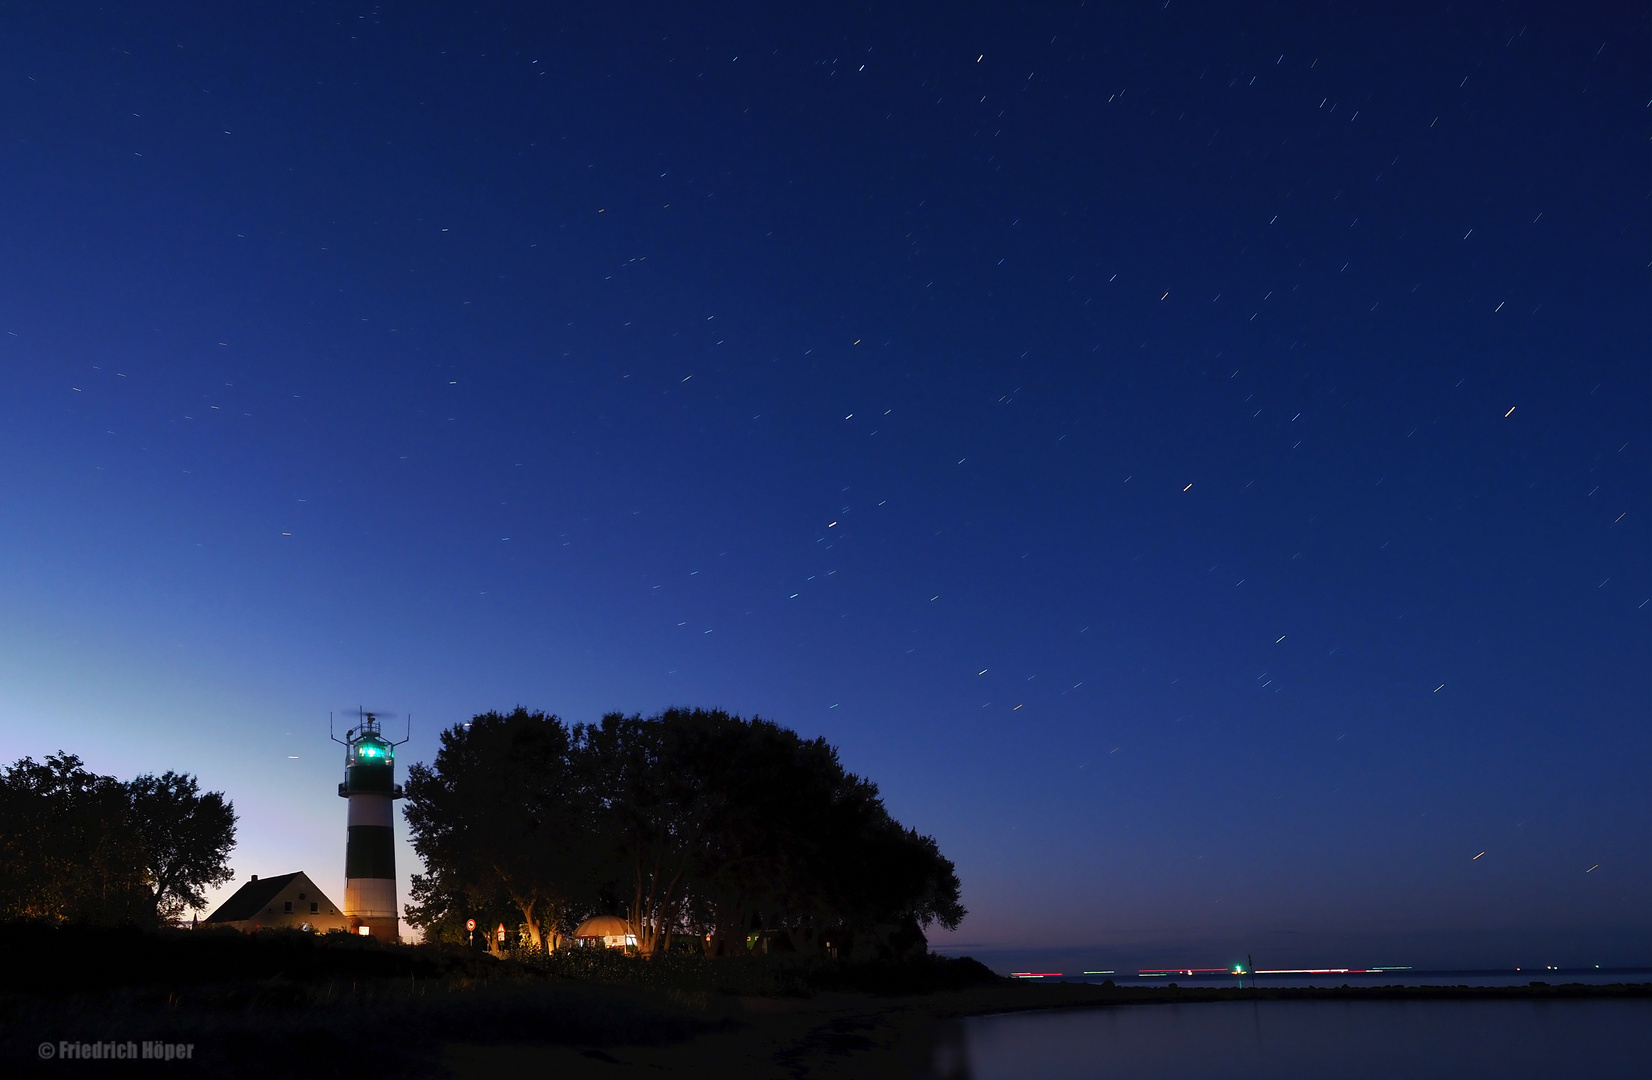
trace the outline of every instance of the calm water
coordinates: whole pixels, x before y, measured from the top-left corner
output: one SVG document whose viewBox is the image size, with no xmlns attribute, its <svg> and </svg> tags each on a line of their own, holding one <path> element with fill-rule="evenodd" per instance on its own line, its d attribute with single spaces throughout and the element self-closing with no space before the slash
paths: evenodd
<svg viewBox="0 0 1652 1080">
<path fill-rule="evenodd" d="M 1254 983 L 1264 988 L 1408 985 L 1479 986 L 1524 986 L 1533 981 L 1542 981 L 1557 985 L 1572 983 L 1592 985 L 1652 983 L 1652 968 L 1580 969 L 1533 969 L 1522 970 L 1398 970 L 1375 974 L 1354 972 L 1293 976 L 1267 975 L 1257 978 Z M 1125 974 L 1082 976 L 1065 975 L 1040 981 L 1062 981 L 1097 984 L 1109 979 L 1122 986 L 1154 988 L 1173 984 L 1182 987 L 1235 987 L 1252 984 L 1251 976 L 1241 980 L 1231 975 L 1195 976 L 1178 975 L 1149 978 Z"/>
<path fill-rule="evenodd" d="M 1496 1077 L 1500 1080 L 1548 1080 L 1571 1077 L 1611 1078 L 1652 1076 L 1652 1001 L 1265 1002 L 1130 1006 L 981 1017 L 960 1021 L 938 1053 L 937 1073 L 952 1080 L 1006 1080 L 1128 1077 L 1132 1080 L 1191 1080 L 1199 1078 L 1291 1080 L 1334 1076 L 1340 1080 Z"/>
</svg>

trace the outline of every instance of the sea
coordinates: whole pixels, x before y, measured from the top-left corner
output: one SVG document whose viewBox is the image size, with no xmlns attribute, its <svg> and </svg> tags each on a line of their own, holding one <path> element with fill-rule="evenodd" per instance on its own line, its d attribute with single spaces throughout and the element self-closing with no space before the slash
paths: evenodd
<svg viewBox="0 0 1652 1080">
<path fill-rule="evenodd" d="M 1489 986 L 1524 986 L 1534 982 L 1604 985 L 1616 983 L 1652 983 L 1652 967 L 1586 967 L 1537 966 L 1520 968 L 1436 969 L 1404 967 L 1265 970 L 1254 972 L 1207 968 L 1052 971 L 1031 970 L 1006 972 L 1012 977 L 1028 981 L 1071 982 L 1098 984 L 1110 981 L 1119 986 L 1151 988 L 1172 985 L 1183 987 L 1370 987 L 1390 985 Z"/>
<path fill-rule="evenodd" d="M 938 1044 L 934 1075 L 950 1080 L 1004 1080 L 1127 1077 L 1131 1080 L 1193 1080 L 1197 1078 L 1292 1080 L 1312 1078 L 1440 1080 L 1485 1077 L 1501 1080 L 1550 1080 L 1569 1077 L 1652 1077 L 1652 999 L 1528 999 L 1500 1001 L 1241 1001 L 1122 1006 L 972 1017 L 951 1025 Z M 1394 986 L 1524 986 L 1529 983 L 1652 983 L 1652 968 L 1441 969 L 1432 972 L 1406 968 L 1360 971 L 1335 969 L 1240 976 L 1224 971 L 1185 969 L 1171 973 L 1022 974 L 1047 981 L 1096 984 L 1110 979 L 1119 986 Z"/>
<path fill-rule="evenodd" d="M 1069 1080 L 1118 1077 L 1133 1080 L 1305 1080 L 1332 1077 L 1342 1080 L 1468 1080 L 1481 1077 L 1514 1080 L 1645 1078 L 1652 1075 L 1652 999 L 1541 1000 L 1543 999 L 1426 1001 L 1271 1001 L 1138 1005 L 972 1017 L 953 1023 L 937 1047 L 933 1073 L 944 1080 Z M 1451 984 L 1492 985 L 1488 979 L 1457 979 Z"/>
</svg>

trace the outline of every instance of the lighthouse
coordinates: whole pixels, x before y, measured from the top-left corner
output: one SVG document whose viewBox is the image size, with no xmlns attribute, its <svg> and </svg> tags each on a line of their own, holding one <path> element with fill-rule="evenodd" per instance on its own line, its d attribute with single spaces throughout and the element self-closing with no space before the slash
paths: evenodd
<svg viewBox="0 0 1652 1080">
<path fill-rule="evenodd" d="M 393 802 L 403 796 L 402 788 L 394 782 L 394 750 L 396 745 L 381 734 L 378 714 L 360 711 L 360 727 L 349 729 L 341 742 L 346 748 L 345 781 L 338 786 L 338 795 L 348 800 L 346 866 L 346 882 L 343 911 L 352 932 L 396 942 L 399 938 L 394 857 Z"/>
</svg>

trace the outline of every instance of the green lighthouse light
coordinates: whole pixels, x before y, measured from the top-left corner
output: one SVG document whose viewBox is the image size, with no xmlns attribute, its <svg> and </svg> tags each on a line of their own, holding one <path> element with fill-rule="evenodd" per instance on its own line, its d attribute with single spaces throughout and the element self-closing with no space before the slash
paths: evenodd
<svg viewBox="0 0 1652 1080">
<path fill-rule="evenodd" d="M 358 742 L 354 748 L 354 756 L 359 763 L 378 765 L 389 764 L 393 758 L 393 750 L 390 745 L 381 742 L 371 737 L 367 737 Z"/>
</svg>

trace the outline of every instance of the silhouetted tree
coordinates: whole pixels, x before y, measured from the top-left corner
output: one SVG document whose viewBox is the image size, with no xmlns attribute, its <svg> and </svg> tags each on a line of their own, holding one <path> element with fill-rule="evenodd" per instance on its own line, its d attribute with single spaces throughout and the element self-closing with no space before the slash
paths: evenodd
<svg viewBox="0 0 1652 1080">
<path fill-rule="evenodd" d="M 806 741 L 794 732 L 758 717 L 743 723 L 743 737 L 729 760 L 730 804 L 697 860 L 692 890 L 708 956 L 745 950 L 754 930 L 783 930 L 813 937 L 833 920 L 825 904 L 830 869 L 820 859 L 828 820 L 823 815 L 846 778 L 833 749 L 822 739 Z"/>
<path fill-rule="evenodd" d="M 828 931 L 841 944 L 854 935 L 922 944 L 922 928 L 936 922 L 953 928 L 964 915 L 955 869 L 932 840 L 890 818 L 874 785 L 844 770 L 833 747 L 757 717 L 747 721 L 720 711 L 673 709 L 649 718 L 616 714 L 570 730 L 554 717 L 519 709 L 508 715 L 489 713 L 444 733 L 436 761 L 410 770 L 406 816 L 427 872 L 415 877 L 408 921 L 430 933 L 452 938 L 467 913 L 496 910 L 504 897 L 520 912 L 536 947 L 582 913 L 621 907 L 643 955 L 671 949 L 673 934 L 692 932 L 710 955 L 745 951 L 754 939 L 774 947 L 824 949 Z"/>
<path fill-rule="evenodd" d="M 404 909 L 410 923 L 421 928 L 436 927 L 455 918 L 455 909 L 490 910 L 505 896 L 520 913 L 534 948 L 553 947 L 573 892 L 593 876 L 583 865 L 588 800 L 580 800 L 570 756 L 570 732 L 558 718 L 519 707 L 508 715 L 490 711 L 442 733 L 440 749 L 432 766 L 412 765 L 406 785 L 406 817 L 415 847 L 427 871 L 413 879 L 413 902 Z"/>
<path fill-rule="evenodd" d="M 720 711 L 674 709 L 649 719 L 610 715 L 597 727 L 574 730 L 592 778 L 587 786 L 604 806 L 598 827 L 615 847 L 631 887 L 630 921 L 643 953 L 669 947 L 672 932 L 690 928 L 707 935 L 707 952 L 743 951 L 753 932 L 797 934 L 818 949 L 828 927 L 909 928 L 919 942 L 931 922 L 954 928 L 965 914 L 954 867 L 932 840 L 891 820 L 873 784 L 843 770 L 834 748 L 759 718 L 747 721 Z"/>
<path fill-rule="evenodd" d="M 131 821 L 129 792 L 119 780 L 87 771 L 78 757 L 60 753 L 37 762 L 27 756 L 0 771 L 0 917 L 107 923 L 154 921 L 154 908 L 146 885 L 142 840 Z"/>
<path fill-rule="evenodd" d="M 900 825 L 887 813 L 873 786 L 863 781 L 864 787 L 839 806 L 834 816 L 833 839 L 828 857 L 833 868 L 829 875 L 830 903 L 847 938 L 865 940 L 866 933 L 892 940 L 904 937 L 907 949 L 923 943 L 922 929 L 934 923 L 954 930 L 967 912 L 959 901 L 960 886 L 953 863 L 942 856 L 934 839 Z"/>
<path fill-rule="evenodd" d="M 188 908 L 205 907 L 204 888 L 229 882 L 234 874 L 226 860 L 235 843 L 236 815 L 232 804 L 219 792 L 201 793 L 195 776 L 168 771 L 159 776 L 144 774 L 125 785 L 130 799 L 130 821 L 141 843 L 146 878 L 158 919 L 172 919 Z"/>
<path fill-rule="evenodd" d="M 726 762 L 743 734 L 740 723 L 724 713 L 701 710 L 671 710 L 652 719 L 610 713 L 597 725 L 575 729 L 588 789 L 600 812 L 594 826 L 624 880 L 631 898 L 627 917 L 641 953 L 646 956 L 669 946 L 670 935 L 682 922 L 694 861 L 704 853 L 706 841 L 723 819 L 734 794 Z"/>
</svg>

